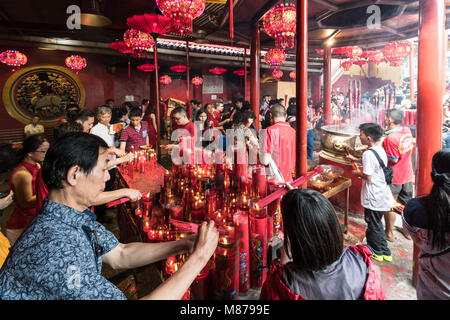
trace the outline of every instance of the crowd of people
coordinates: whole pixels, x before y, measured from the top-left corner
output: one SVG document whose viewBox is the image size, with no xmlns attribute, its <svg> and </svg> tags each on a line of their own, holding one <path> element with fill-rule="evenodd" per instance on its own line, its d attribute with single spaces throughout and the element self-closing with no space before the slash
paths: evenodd
<svg viewBox="0 0 450 320">
<path fill-rule="evenodd" d="M 331 203 L 319 192 L 307 189 L 292 189 L 291 184 L 296 158 L 296 125 L 295 98 L 291 98 L 287 107 L 279 100 L 264 95 L 257 118 L 248 102 L 243 99 L 225 103 L 221 100 L 203 105 L 195 100 L 190 101 L 192 118 L 187 107 L 171 100 L 161 104 L 160 130 L 173 141 L 164 146 L 172 154 L 177 153 L 194 157 L 197 151 L 208 151 L 212 143 L 218 142 L 222 149 L 243 147 L 246 161 L 256 152 L 259 163 L 279 170 L 281 181 L 291 190 L 282 198 L 281 207 L 284 240 L 281 256 L 273 262 L 267 280 L 262 289 L 260 299 L 386 299 L 374 261 L 393 261 L 387 241 L 394 241 L 393 232 L 397 213 L 392 210 L 398 204 L 406 205 L 402 215 L 402 232 L 421 248 L 417 294 L 419 299 L 450 299 L 449 255 L 450 169 L 449 149 L 444 149 L 435 154 L 432 165 L 433 188 L 428 196 L 413 199 L 413 174 L 411 156 L 413 148 L 413 137 L 408 127 L 402 126 L 403 112 L 397 109 L 389 109 L 385 119 L 386 131 L 378 124 L 364 123 L 359 126 L 361 143 L 368 147 L 362 156 L 361 166 L 352 173 L 362 179 L 361 201 L 367 226 L 366 235 L 367 243 L 344 247 L 342 228 Z M 124 294 L 100 274 L 103 262 L 115 269 L 138 268 L 181 253 L 191 253 L 181 268 L 143 299 L 180 299 L 214 253 L 220 236 L 213 221 L 201 223 L 199 232 L 181 240 L 162 243 L 122 243 L 100 223 L 105 203 L 125 196 L 136 202 L 143 195 L 135 189 L 114 189 L 115 165 L 134 159 L 132 151 L 144 147 L 156 148 L 157 121 L 155 107 L 145 98 L 139 106 L 126 102 L 118 108 L 110 98 L 95 112 L 70 104 L 54 131 L 53 141 L 48 141 L 41 132 L 28 131 L 20 154 L 13 151 L 10 145 L 3 145 L 0 151 L 1 161 L 8 164 L 7 170 L 11 170 L 9 195 L 0 200 L 0 210 L 13 202 L 14 208 L 6 228 L 6 236 L 12 248 L 0 269 L 0 299 L 125 299 Z M 315 130 L 320 129 L 323 113 L 310 102 L 308 110 L 308 157 L 312 157 Z M 230 129 L 241 132 L 245 138 L 242 146 L 226 132 Z M 360 160 L 348 155 L 350 161 Z"/>
</svg>

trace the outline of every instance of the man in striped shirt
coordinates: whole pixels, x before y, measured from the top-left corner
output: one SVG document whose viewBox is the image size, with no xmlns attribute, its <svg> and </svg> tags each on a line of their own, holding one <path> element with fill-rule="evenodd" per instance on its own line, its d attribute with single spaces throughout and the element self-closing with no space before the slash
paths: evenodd
<svg viewBox="0 0 450 320">
<path fill-rule="evenodd" d="M 142 111 L 139 107 L 135 107 L 130 110 L 129 116 L 130 120 L 130 125 L 123 130 L 119 139 L 120 143 L 120 150 L 123 152 L 129 152 L 133 150 L 140 150 L 141 146 L 149 145 L 148 128 L 148 124 L 146 121 L 142 121 Z"/>
</svg>

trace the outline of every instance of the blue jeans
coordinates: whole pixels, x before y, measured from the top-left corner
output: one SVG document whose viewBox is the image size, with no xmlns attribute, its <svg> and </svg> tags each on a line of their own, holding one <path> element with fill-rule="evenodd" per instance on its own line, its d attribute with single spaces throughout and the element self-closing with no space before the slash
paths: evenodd
<svg viewBox="0 0 450 320">
<path fill-rule="evenodd" d="M 312 159 L 313 157 L 314 138 L 315 134 L 314 133 L 314 129 L 308 129 L 307 132 L 307 159 Z"/>
</svg>

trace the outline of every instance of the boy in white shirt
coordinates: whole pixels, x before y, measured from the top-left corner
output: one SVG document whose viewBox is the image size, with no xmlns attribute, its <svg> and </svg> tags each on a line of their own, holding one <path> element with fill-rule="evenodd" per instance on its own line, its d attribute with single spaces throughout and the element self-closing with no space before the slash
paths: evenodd
<svg viewBox="0 0 450 320">
<path fill-rule="evenodd" d="M 385 212 L 390 211 L 392 204 L 392 194 L 386 182 L 383 170 L 374 152 L 376 152 L 383 162 L 387 167 L 387 156 L 381 145 L 381 138 L 383 134 L 383 129 L 379 125 L 372 123 L 364 123 L 359 126 L 361 143 L 369 148 L 362 154 L 362 162 L 363 168 L 362 172 L 354 169 L 353 174 L 363 179 L 361 195 L 361 203 L 364 209 L 365 220 L 367 224 L 366 235 L 367 243 L 373 252 L 372 258 L 377 261 L 384 261 L 392 262 L 392 257 L 391 252 L 388 247 L 383 225 L 381 220 Z M 356 160 L 354 156 L 348 156 L 349 159 Z"/>
</svg>

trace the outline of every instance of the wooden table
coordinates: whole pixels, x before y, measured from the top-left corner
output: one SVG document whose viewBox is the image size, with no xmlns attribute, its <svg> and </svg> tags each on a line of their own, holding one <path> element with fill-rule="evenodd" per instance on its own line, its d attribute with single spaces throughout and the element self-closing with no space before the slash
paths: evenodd
<svg viewBox="0 0 450 320">
<path fill-rule="evenodd" d="M 320 190 L 324 196 L 328 199 L 332 197 L 345 190 L 346 194 L 345 200 L 344 215 L 344 233 L 347 234 L 348 230 L 348 222 L 349 200 L 350 188 L 352 184 L 351 179 L 340 176 L 336 179 L 329 185 L 326 187 L 326 191 Z M 308 187 L 312 188 L 311 186 Z"/>
</svg>

